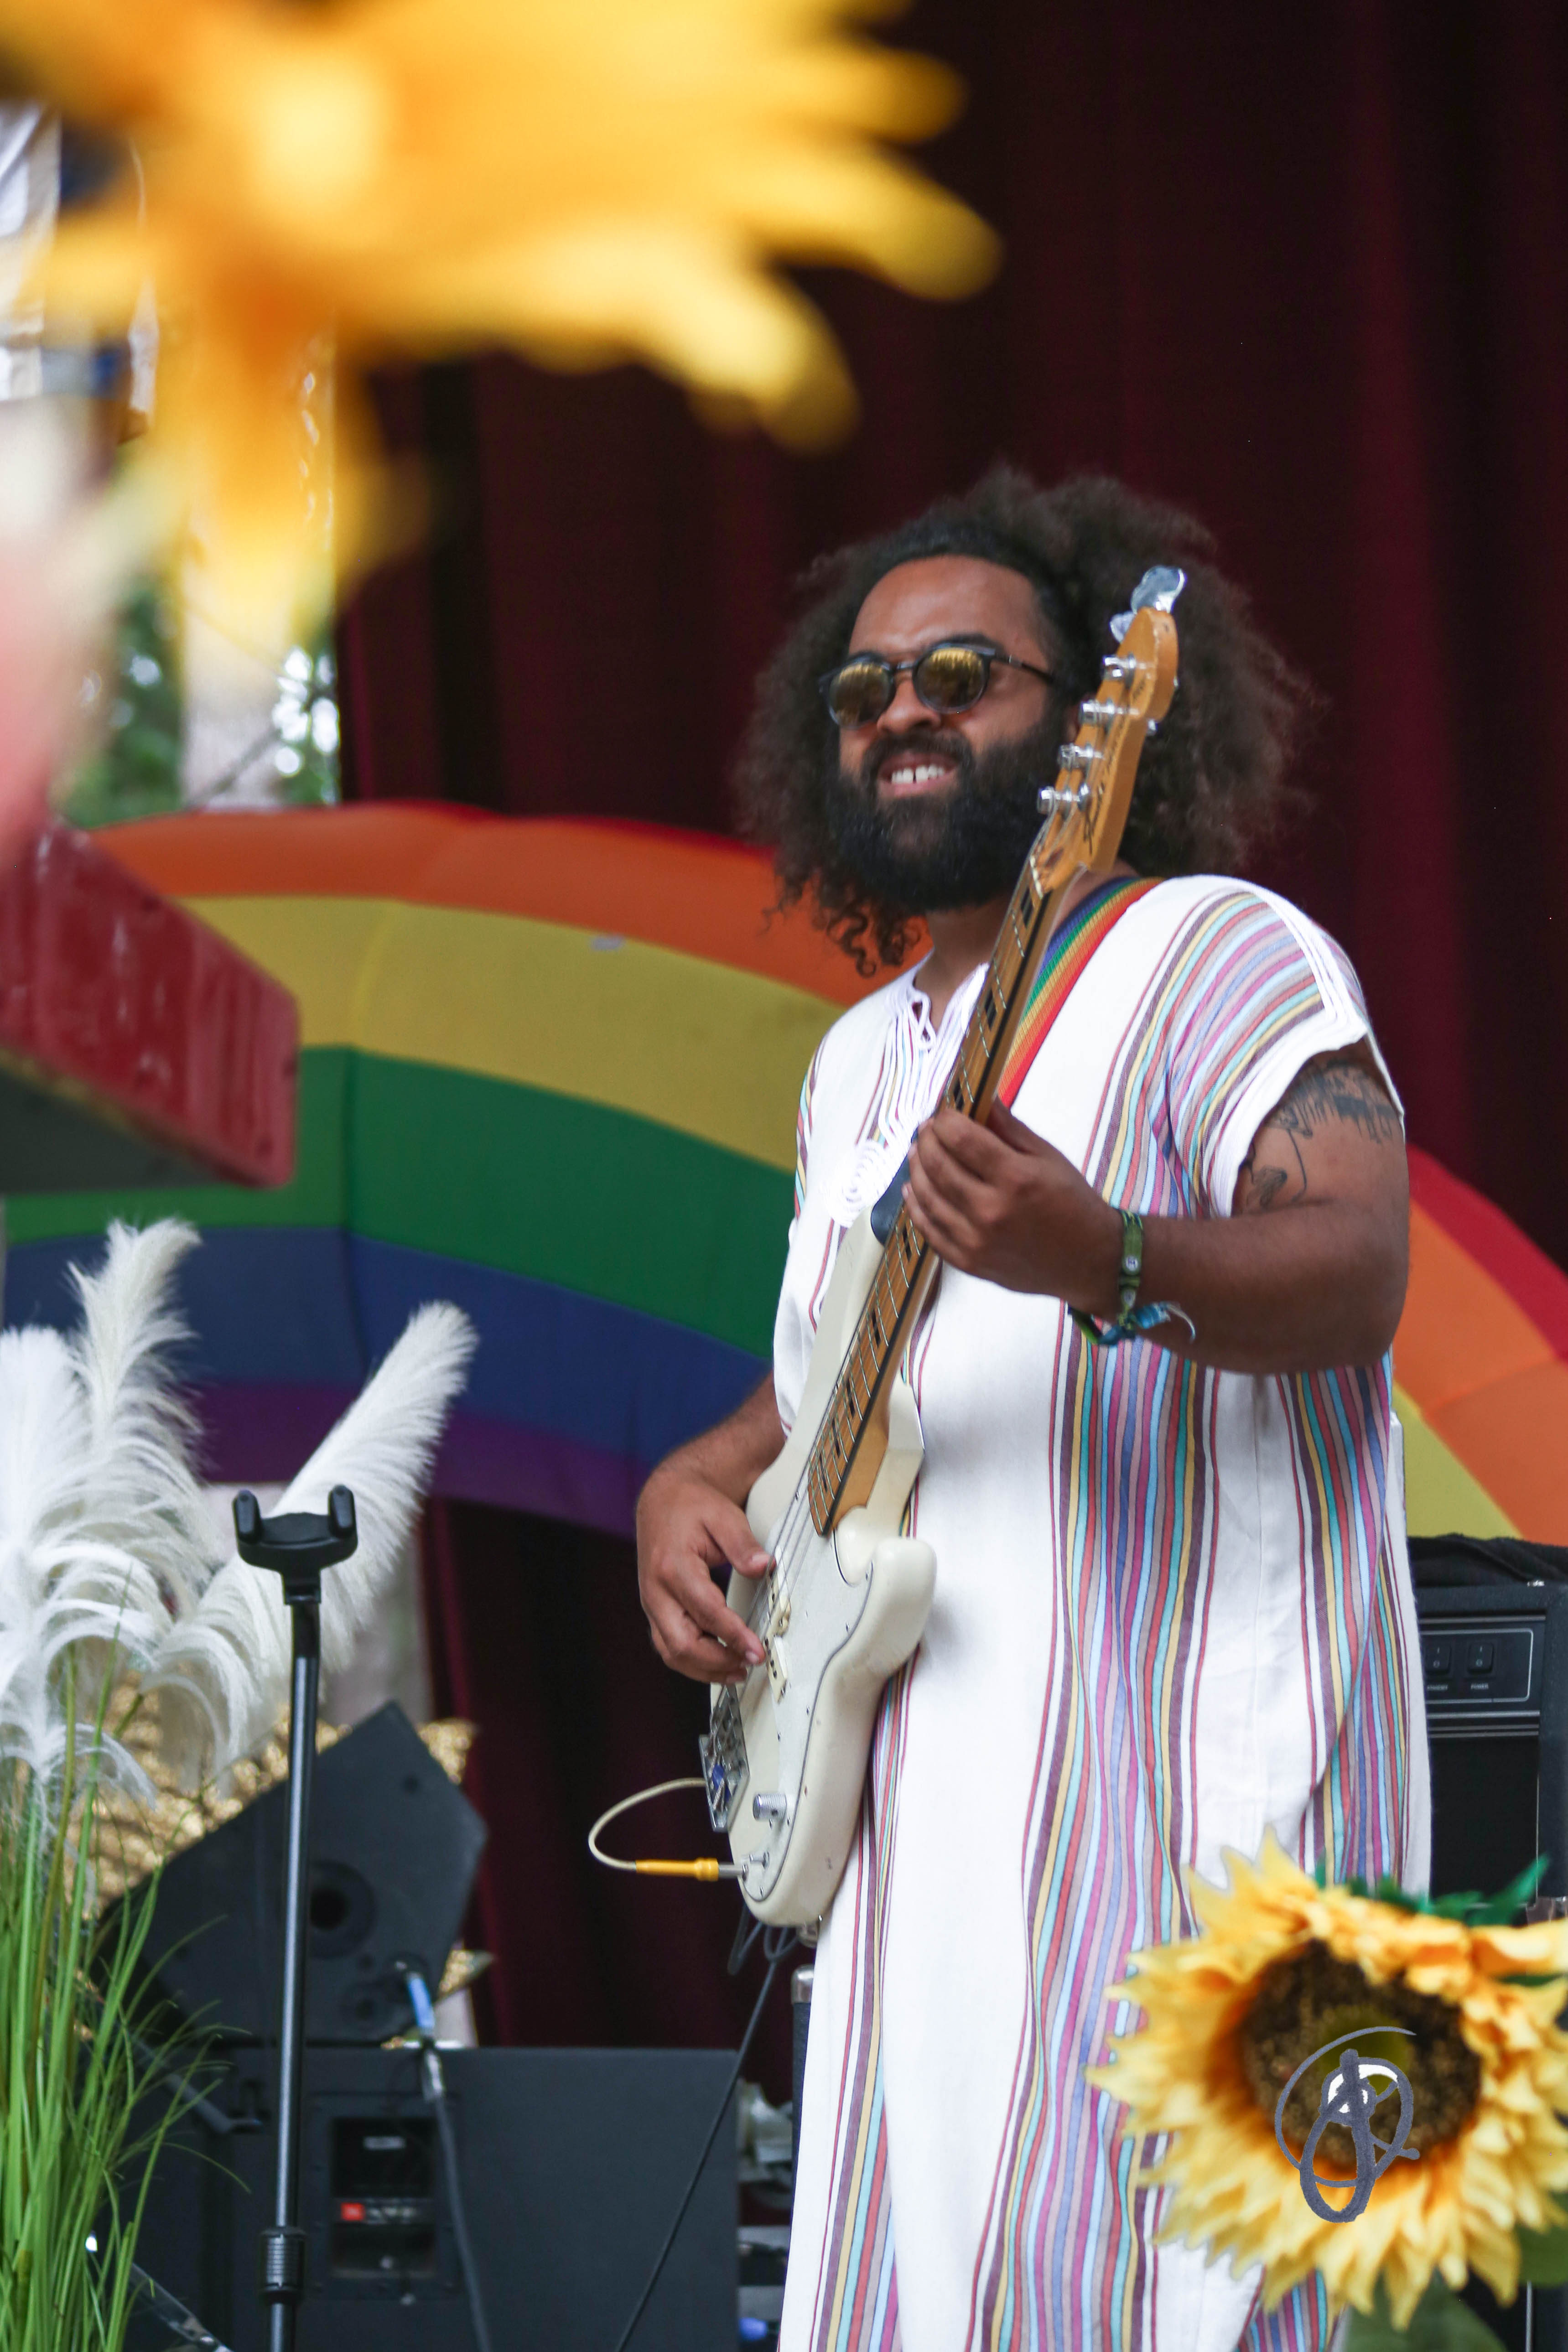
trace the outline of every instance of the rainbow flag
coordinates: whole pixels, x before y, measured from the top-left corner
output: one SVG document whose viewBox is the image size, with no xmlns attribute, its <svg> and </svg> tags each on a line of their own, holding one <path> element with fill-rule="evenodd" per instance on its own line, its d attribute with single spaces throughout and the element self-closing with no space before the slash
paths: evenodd
<svg viewBox="0 0 1568 2352">
<path fill-rule="evenodd" d="M 290 1475 L 422 1299 L 450 1297 L 475 1318 L 481 1344 L 437 1468 L 436 1490 L 625 1530 L 641 1477 L 664 1451 L 727 1412 L 765 1370 L 791 1207 L 795 1118 L 801 1078 L 822 1032 L 868 985 L 801 914 L 769 917 L 773 881 L 764 857 L 735 843 L 642 824 L 519 819 L 405 803 L 284 814 L 183 816 L 116 828 L 96 836 L 131 870 L 193 911 L 292 991 L 300 1006 L 300 1144 L 294 1180 L 273 1192 L 226 1187 L 11 1198 L 6 1320 L 69 1321 L 66 1265 L 90 1255 L 110 1217 L 190 1216 L 205 1239 L 186 1267 L 184 1305 L 195 1336 L 188 1367 L 214 1478 L 263 1481 Z M 1411 1290 L 1394 1355 L 1415 1531 L 1513 1532 L 1568 1543 L 1568 1280 L 1490 1205 L 1415 1151 Z"/>
<path fill-rule="evenodd" d="M 1405 1428 L 1408 1511 L 1413 1534 L 1516 1535 L 1568 1546 L 1568 1277 L 1492 1204 L 1419 1150 L 1411 1150 L 1411 1278 L 1394 1350 L 1395 1402 Z"/>
<path fill-rule="evenodd" d="M 132 871 L 192 910 L 293 992 L 301 1013 L 299 1156 L 293 1181 L 269 1192 L 224 1187 L 12 1199 L 5 1303 L 9 1321 L 69 1319 L 65 1271 L 113 1216 L 187 1215 L 205 1239 L 186 1267 L 184 1308 L 196 1338 L 189 1365 L 215 1478 L 264 1480 L 290 1475 L 422 1299 L 451 1297 L 473 1318 L 482 1340 L 437 1468 L 437 1490 L 624 1529 L 641 1478 L 664 1451 L 731 1408 L 764 1371 L 791 1211 L 797 1092 L 818 1038 L 866 984 L 803 916 L 773 918 L 767 860 L 738 844 L 637 824 L 510 820 L 407 803 L 289 814 L 182 816 L 114 828 L 97 838 Z"/>
</svg>

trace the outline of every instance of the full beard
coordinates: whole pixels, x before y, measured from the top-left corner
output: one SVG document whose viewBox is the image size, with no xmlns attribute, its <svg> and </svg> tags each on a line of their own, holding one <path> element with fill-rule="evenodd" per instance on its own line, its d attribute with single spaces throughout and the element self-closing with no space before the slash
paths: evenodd
<svg viewBox="0 0 1568 2352">
<path fill-rule="evenodd" d="M 1009 894 L 1042 823 L 1037 793 L 1055 774 L 1060 722 L 1049 718 L 1026 734 L 976 756 L 966 739 L 957 732 L 872 746 L 856 774 L 845 775 L 834 743 L 825 781 L 826 812 L 837 856 L 868 898 L 899 917 L 984 904 Z M 877 779 L 882 769 L 898 761 L 941 753 L 954 761 L 953 781 L 939 793 L 884 803 L 878 799 Z"/>
</svg>

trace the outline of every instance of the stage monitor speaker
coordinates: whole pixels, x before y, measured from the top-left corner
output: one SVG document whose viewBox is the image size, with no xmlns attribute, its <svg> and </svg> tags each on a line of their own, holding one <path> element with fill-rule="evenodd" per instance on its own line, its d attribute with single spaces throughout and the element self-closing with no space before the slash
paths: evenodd
<svg viewBox="0 0 1568 2352">
<path fill-rule="evenodd" d="M 734 2059 L 726 2052 L 488 2049 L 442 2052 L 462 2199 L 490 2336 L 500 2352 L 609 2352 L 630 2318 L 723 2095 Z M 300 2310 L 298 2352 L 472 2352 L 474 2340 L 458 2260 L 448 2186 L 433 2112 L 423 2096 L 417 2050 L 312 2048 L 306 2055 L 301 2221 L 307 2235 L 305 2299 Z M 242 2128 L 219 2131 L 190 2116 L 153 2172 L 137 2263 L 234 2352 L 264 2352 L 268 2324 L 257 2294 L 258 2233 L 271 2209 L 273 2080 L 264 2052 L 235 2047 L 209 2094 L 208 2114 L 238 2117 Z M 690 2352 L 735 2345 L 738 2315 L 736 2134 L 732 2120 L 719 2131 L 659 2282 L 636 2333 L 634 2352 Z"/>
<path fill-rule="evenodd" d="M 437 1762 L 398 1706 L 391 1702 L 319 1756 L 313 1783 L 307 2040 L 327 2043 L 377 2043 L 404 2030 L 412 2021 L 400 1960 L 437 1988 L 461 1923 L 487 1833 L 477 1813 Z M 155 1985 L 184 2016 L 228 2039 L 262 2042 L 278 2032 L 287 1784 L 279 1784 L 171 1861 L 161 1874 L 148 1947 Z"/>
<path fill-rule="evenodd" d="M 1431 1757 L 1433 1808 L 1432 1893 L 1494 1895 L 1541 1855 L 1547 1857 L 1541 1892 L 1568 1897 L 1568 1549 L 1455 1537 L 1411 1540 Z M 1472 2284 L 1465 2296 L 1512 2352 L 1568 2352 L 1568 2291 L 1522 2292 L 1512 2307 L 1500 2308 L 1482 2285 Z"/>
</svg>

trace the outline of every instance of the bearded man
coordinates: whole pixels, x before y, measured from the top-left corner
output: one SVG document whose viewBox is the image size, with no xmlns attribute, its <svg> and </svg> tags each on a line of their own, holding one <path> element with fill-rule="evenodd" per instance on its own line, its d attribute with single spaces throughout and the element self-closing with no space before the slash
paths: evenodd
<svg viewBox="0 0 1568 2352">
<path fill-rule="evenodd" d="M 927 1448 L 909 1518 L 937 1553 L 936 1598 L 918 1652 L 883 1694 L 858 1839 L 819 1942 L 783 2336 L 785 2352 L 1125 2347 L 1142 2352 L 1304 2352 L 1329 2334 L 1315 2283 L 1265 2315 L 1247 2281 L 1156 2241 L 1161 2198 L 1135 2177 L 1150 2150 L 1120 2136 L 1118 2102 L 1084 2080 L 1136 2011 L 1104 2000 L 1138 1947 L 1195 1932 L 1184 1874 L 1220 1879 L 1226 1849 L 1254 1857 L 1269 1830 L 1305 1867 L 1424 1884 L 1428 1848 L 1426 1746 L 1389 1354 L 1406 1283 L 1407 1192 L 1400 1108 L 1343 953 L 1294 907 L 1229 877 L 1279 813 L 1297 684 L 1205 557 L 1197 527 L 1103 480 L 1041 491 L 1001 470 L 969 495 L 817 566 L 804 614 L 766 672 L 739 772 L 748 822 L 773 845 L 786 901 L 806 892 L 847 950 L 896 963 L 922 917 L 931 952 L 840 1018 L 821 1045 L 802 1093 L 798 1193 L 769 1379 L 731 1418 L 661 1465 L 638 1504 L 639 1582 L 656 1647 L 671 1667 L 708 1681 L 742 1680 L 763 1654 L 714 1579 L 766 1569 L 741 1506 L 793 1423 L 826 1281 L 846 1230 L 894 1183 L 943 1268 L 906 1357 Z M 1079 898 L 1139 877 L 1047 1034 L 1013 1104 L 980 1127 L 937 1105 L 1076 705 L 1095 688 L 1114 614 L 1149 563 L 1184 563 L 1178 697 L 1142 765 L 1116 880 L 1080 877 Z M 1126 1314 L 1127 1213 L 1142 1229 L 1139 1305 L 1165 1310 L 1147 1331 Z"/>
</svg>

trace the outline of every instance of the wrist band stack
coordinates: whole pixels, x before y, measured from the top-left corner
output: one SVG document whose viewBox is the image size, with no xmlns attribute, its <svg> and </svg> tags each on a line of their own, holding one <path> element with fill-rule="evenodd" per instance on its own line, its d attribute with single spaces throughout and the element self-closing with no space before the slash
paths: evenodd
<svg viewBox="0 0 1568 2352">
<path fill-rule="evenodd" d="M 1142 1277 L 1144 1233 L 1142 1220 L 1136 1213 L 1121 1210 L 1122 1244 L 1119 1266 L 1118 1313 L 1116 1321 L 1104 1325 L 1079 1308 L 1068 1307 L 1073 1324 L 1097 1347 L 1114 1347 L 1137 1337 L 1171 1318 L 1184 1324 L 1191 1339 L 1196 1340 L 1195 1326 L 1184 1310 L 1170 1302 L 1137 1304 Z"/>
</svg>

